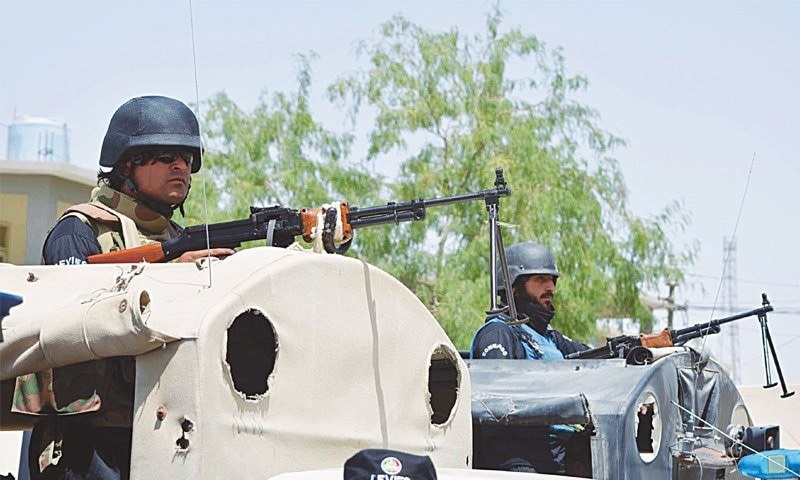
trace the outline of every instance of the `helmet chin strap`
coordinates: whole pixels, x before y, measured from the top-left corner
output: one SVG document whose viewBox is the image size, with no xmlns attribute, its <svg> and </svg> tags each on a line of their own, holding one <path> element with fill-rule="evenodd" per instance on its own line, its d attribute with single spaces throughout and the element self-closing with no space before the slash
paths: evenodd
<svg viewBox="0 0 800 480">
<path fill-rule="evenodd" d="M 189 189 L 187 189 L 187 194 L 179 204 L 175 205 L 168 205 L 148 199 L 140 195 L 138 190 L 135 185 L 129 177 L 127 177 L 122 181 L 126 187 L 131 193 L 133 197 L 138 203 L 160 214 L 169 219 L 171 218 L 175 210 L 178 209 L 183 217 L 185 216 L 183 205 L 188 195 Z"/>
<path fill-rule="evenodd" d="M 138 190 L 135 185 L 131 180 L 129 177 L 125 177 L 123 182 L 126 187 L 130 190 L 134 197 L 138 197 Z"/>
<path fill-rule="evenodd" d="M 184 204 L 188 196 L 191 189 L 191 180 L 188 185 L 186 194 L 181 202 L 174 207 L 173 206 L 173 211 L 176 207 L 178 209 L 182 217 L 184 218 L 186 217 L 184 208 Z"/>
</svg>

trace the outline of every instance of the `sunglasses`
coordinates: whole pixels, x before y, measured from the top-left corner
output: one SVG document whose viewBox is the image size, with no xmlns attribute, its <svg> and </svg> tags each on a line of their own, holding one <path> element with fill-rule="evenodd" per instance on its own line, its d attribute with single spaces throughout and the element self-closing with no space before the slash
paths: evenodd
<svg viewBox="0 0 800 480">
<path fill-rule="evenodd" d="M 180 149 L 155 149 L 151 150 L 147 150 L 134 154 L 131 158 L 133 164 L 138 165 L 152 165 L 158 162 L 169 164 L 180 158 L 185 162 L 188 167 L 192 166 L 194 155 L 192 151 Z"/>
</svg>

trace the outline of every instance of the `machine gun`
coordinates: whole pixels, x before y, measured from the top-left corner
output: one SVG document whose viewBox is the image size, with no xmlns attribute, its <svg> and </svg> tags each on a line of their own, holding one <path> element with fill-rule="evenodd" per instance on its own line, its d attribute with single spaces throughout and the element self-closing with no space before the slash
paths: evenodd
<svg viewBox="0 0 800 480">
<path fill-rule="evenodd" d="M 768 353 L 768 348 L 771 353 L 783 390 L 783 398 L 790 396 L 795 392 L 787 392 L 786 386 L 767 324 L 767 313 L 773 311 L 766 294 L 762 292 L 762 307 L 727 317 L 675 330 L 665 329 L 658 333 L 634 335 L 623 335 L 607 339 L 606 345 L 596 348 L 569 354 L 564 358 L 571 359 L 599 359 L 622 358 L 626 359 L 627 363 L 634 365 L 642 365 L 650 362 L 653 357 L 650 348 L 681 346 L 690 340 L 712 334 L 720 333 L 721 325 L 753 316 L 758 316 L 761 328 L 766 378 L 765 389 L 777 385 L 772 381 Z"/>
<path fill-rule="evenodd" d="M 496 172 L 495 188 L 481 191 L 430 199 L 419 199 L 401 203 L 391 202 L 385 205 L 361 208 L 351 207 L 344 201 L 314 209 L 306 208 L 298 210 L 278 205 L 263 208 L 251 207 L 251 215 L 245 219 L 207 225 L 203 224 L 186 228 L 175 238 L 159 243 L 90 256 L 87 263 L 137 263 L 143 261 L 154 263 L 174 260 L 184 253 L 209 248 L 236 248 L 246 241 L 265 239 L 268 246 L 288 247 L 298 235 L 308 242 L 320 239 L 323 247 L 329 253 L 344 253 L 351 244 L 355 229 L 371 226 L 422 220 L 426 218 L 427 208 L 451 204 L 482 200 L 488 205 L 497 203 L 498 199 L 511 193 L 505 181 L 502 168 L 497 167 Z"/>
</svg>

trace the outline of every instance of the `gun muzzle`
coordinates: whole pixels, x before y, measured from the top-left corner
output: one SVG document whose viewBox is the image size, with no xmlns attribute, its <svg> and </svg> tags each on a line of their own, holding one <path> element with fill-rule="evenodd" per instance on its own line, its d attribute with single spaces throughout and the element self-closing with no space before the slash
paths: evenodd
<svg viewBox="0 0 800 480">
<path fill-rule="evenodd" d="M 635 347 L 631 349 L 626 358 L 626 363 L 629 365 L 644 365 L 652 362 L 653 358 L 653 353 L 649 348 L 641 347 Z"/>
</svg>

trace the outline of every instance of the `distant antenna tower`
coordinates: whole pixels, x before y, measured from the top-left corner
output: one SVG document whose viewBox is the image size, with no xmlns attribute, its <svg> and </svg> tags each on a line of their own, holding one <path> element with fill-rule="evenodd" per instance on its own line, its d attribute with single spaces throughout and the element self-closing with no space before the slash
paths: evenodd
<svg viewBox="0 0 800 480">
<path fill-rule="evenodd" d="M 66 123 L 59 121 L 41 117 L 23 116 L 20 118 L 16 118 L 8 128 L 7 155 L 5 160 L 16 161 L 62 162 L 69 163 L 69 153 L 68 132 Z"/>
<path fill-rule="evenodd" d="M 51 131 L 41 131 L 39 134 L 39 147 L 37 152 L 38 156 L 37 160 L 42 161 L 53 161 L 54 153 L 55 134 Z"/>
<path fill-rule="evenodd" d="M 722 301 L 728 315 L 734 314 L 735 310 L 737 298 L 736 271 L 736 239 L 729 240 L 723 237 L 723 268 L 724 274 L 723 278 Z M 725 334 L 723 341 L 723 347 L 729 354 L 732 377 L 735 384 L 740 384 L 741 380 L 741 370 L 739 336 L 739 326 L 737 322 L 732 322 L 727 329 L 724 330 Z"/>
</svg>

